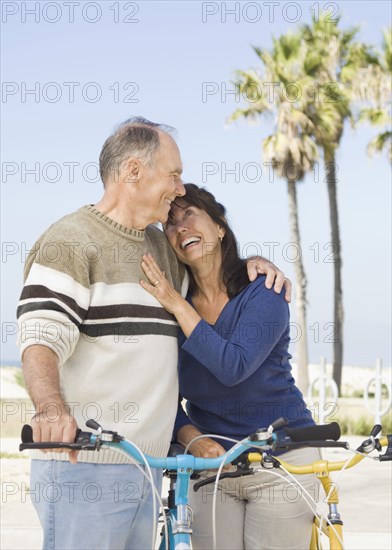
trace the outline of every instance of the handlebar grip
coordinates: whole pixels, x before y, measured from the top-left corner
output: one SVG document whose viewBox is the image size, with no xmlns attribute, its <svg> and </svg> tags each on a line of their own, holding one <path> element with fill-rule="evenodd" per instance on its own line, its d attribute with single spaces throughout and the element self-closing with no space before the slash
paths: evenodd
<svg viewBox="0 0 392 550">
<path fill-rule="evenodd" d="M 293 442 L 305 442 L 310 440 L 317 441 L 321 441 L 332 440 L 336 441 L 340 438 L 341 432 L 338 422 L 333 422 L 325 425 L 319 425 L 311 426 L 300 428 L 285 428 L 286 433 L 290 437 Z"/>
<path fill-rule="evenodd" d="M 37 449 L 59 449 L 61 448 L 73 450 L 95 450 L 96 446 L 95 443 L 91 443 L 90 440 L 91 432 L 83 432 L 79 429 L 77 429 L 75 439 L 73 443 L 57 442 L 34 442 L 32 429 L 30 425 L 24 425 L 22 429 L 21 436 L 22 442 L 19 446 L 19 451 Z"/>
</svg>

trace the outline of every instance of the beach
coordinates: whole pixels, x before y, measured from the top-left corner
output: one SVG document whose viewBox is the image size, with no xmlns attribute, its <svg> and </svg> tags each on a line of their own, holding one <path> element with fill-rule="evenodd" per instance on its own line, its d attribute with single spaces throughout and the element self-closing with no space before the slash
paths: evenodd
<svg viewBox="0 0 392 550">
<path fill-rule="evenodd" d="M 28 422 L 33 412 L 27 393 L 17 380 L 19 369 L 15 367 L 1 367 L 2 430 L 1 445 L 1 466 L 2 490 L 1 513 L 1 549 L 6 550 L 34 550 L 42 547 L 42 535 L 38 519 L 30 499 L 30 489 L 29 480 L 30 460 L 27 455 L 18 451 L 20 429 L 24 422 Z M 380 462 L 367 459 L 354 468 L 333 476 L 341 492 L 339 509 L 344 522 L 345 548 L 349 550 L 389 550 L 392 546 L 392 462 Z M 372 374 L 372 370 L 352 367 L 344 370 L 343 382 L 355 387 L 358 392 Z M 347 451 L 340 449 L 323 450 L 324 458 L 330 460 L 344 460 L 350 456 Z M 343 441 L 348 441 L 354 450 L 365 437 L 351 435 L 342 437 Z M 362 410 L 366 415 L 366 408 L 355 398 L 356 410 Z M 168 485 L 164 484 L 163 494 Z"/>
</svg>

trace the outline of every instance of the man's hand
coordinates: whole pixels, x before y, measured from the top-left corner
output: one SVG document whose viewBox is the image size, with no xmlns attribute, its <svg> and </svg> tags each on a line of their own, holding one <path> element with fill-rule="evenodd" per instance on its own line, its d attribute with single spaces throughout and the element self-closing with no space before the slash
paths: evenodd
<svg viewBox="0 0 392 550">
<path fill-rule="evenodd" d="M 285 300 L 289 303 L 291 302 L 292 284 L 290 280 L 285 277 L 284 273 L 280 270 L 271 262 L 260 256 L 257 256 L 247 259 L 247 268 L 249 280 L 254 281 L 259 274 L 266 275 L 265 287 L 269 289 L 273 287 L 274 291 L 279 294 L 284 286 L 285 288 Z"/>
<path fill-rule="evenodd" d="M 76 421 L 70 413 L 61 394 L 58 369 L 58 359 L 55 353 L 49 348 L 43 345 L 31 345 L 24 352 L 22 362 L 23 371 L 28 391 L 36 408 L 36 412 L 31 421 L 34 442 L 60 442 L 71 443 L 75 441 L 77 426 Z M 68 452 L 70 461 L 76 464 L 78 451 L 72 451 L 68 449 L 51 449 L 52 452 Z"/>
<path fill-rule="evenodd" d="M 34 442 L 57 442 L 72 443 L 75 441 L 76 431 L 78 427 L 76 421 L 62 404 L 53 403 L 49 403 L 45 406 L 41 407 L 41 412 L 36 413 L 31 420 L 31 424 L 33 431 L 33 438 Z M 58 449 L 53 449 L 41 450 L 45 452 L 69 453 L 69 458 L 70 462 L 75 464 L 77 460 L 78 451 L 63 448 Z"/>
</svg>

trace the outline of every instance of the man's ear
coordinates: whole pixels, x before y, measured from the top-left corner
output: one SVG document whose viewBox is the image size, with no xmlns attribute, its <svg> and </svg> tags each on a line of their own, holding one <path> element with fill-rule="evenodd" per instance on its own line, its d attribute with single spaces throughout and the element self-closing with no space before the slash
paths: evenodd
<svg viewBox="0 0 392 550">
<path fill-rule="evenodd" d="M 134 183 L 139 181 L 141 173 L 141 163 L 139 159 L 129 158 L 124 164 L 125 179 L 124 180 L 125 183 Z"/>
</svg>

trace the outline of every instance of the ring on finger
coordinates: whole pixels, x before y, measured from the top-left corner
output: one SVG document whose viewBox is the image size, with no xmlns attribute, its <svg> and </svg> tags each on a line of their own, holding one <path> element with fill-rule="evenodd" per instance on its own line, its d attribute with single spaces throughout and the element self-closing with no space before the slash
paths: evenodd
<svg viewBox="0 0 392 550">
<path fill-rule="evenodd" d="M 157 286 L 159 284 L 159 280 L 156 280 L 153 284 L 153 286 Z"/>
</svg>

